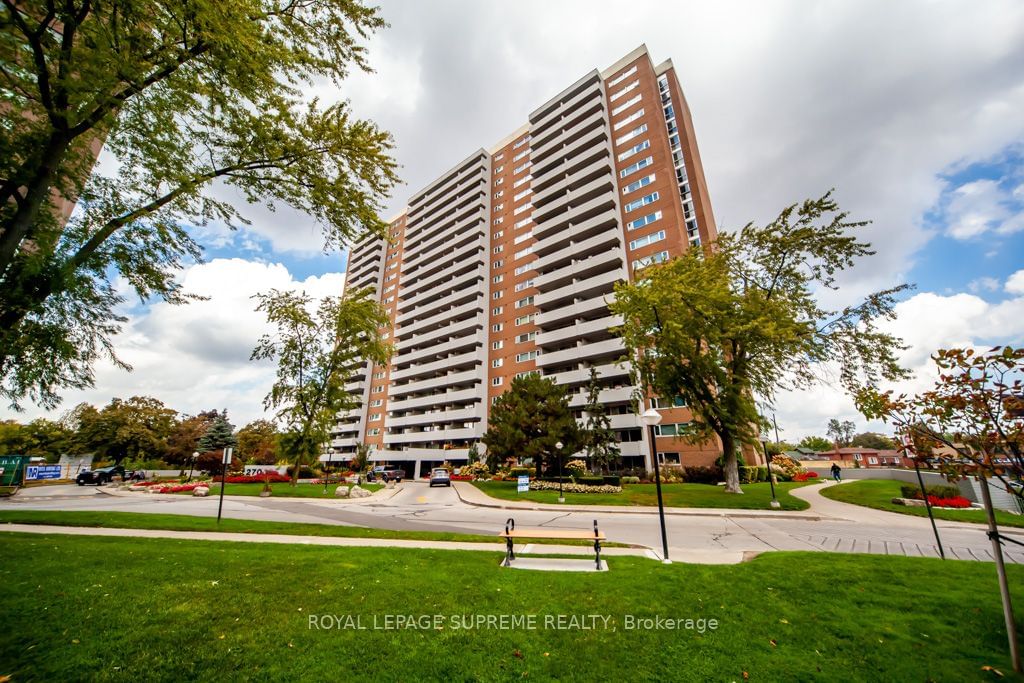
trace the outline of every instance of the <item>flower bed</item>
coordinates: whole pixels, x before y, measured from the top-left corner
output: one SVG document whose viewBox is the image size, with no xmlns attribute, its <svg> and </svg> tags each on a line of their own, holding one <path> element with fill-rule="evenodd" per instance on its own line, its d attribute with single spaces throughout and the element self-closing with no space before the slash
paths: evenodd
<svg viewBox="0 0 1024 683">
<path fill-rule="evenodd" d="M 572 493 L 622 493 L 622 486 L 603 485 L 599 486 L 570 483 L 563 483 L 544 481 L 532 480 L 529 485 L 529 490 L 560 490 Z"/>
<path fill-rule="evenodd" d="M 819 476 L 817 472 L 811 471 L 806 471 L 797 474 L 793 476 L 792 480 L 795 482 L 804 482 L 810 479 L 815 479 Z"/>
<path fill-rule="evenodd" d="M 963 509 L 971 507 L 971 501 L 962 496 L 958 496 L 946 498 L 941 498 L 936 496 L 928 495 L 928 501 L 932 507 Z"/>
<path fill-rule="evenodd" d="M 262 483 L 266 482 L 273 483 L 286 483 L 292 481 L 289 476 L 276 472 L 271 472 L 266 474 L 244 475 L 235 475 L 227 477 L 227 483 Z M 221 478 L 220 475 L 213 477 L 213 481 L 219 482 Z"/>
<path fill-rule="evenodd" d="M 459 474 L 461 475 L 450 475 L 450 480 L 455 481 L 475 481 L 476 477 L 469 475 L 465 475 Z"/>
</svg>

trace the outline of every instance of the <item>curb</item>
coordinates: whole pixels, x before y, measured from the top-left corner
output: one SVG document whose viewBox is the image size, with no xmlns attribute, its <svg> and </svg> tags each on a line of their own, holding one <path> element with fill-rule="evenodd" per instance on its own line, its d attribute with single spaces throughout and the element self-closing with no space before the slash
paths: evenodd
<svg viewBox="0 0 1024 683">
<path fill-rule="evenodd" d="M 464 497 L 456 485 L 455 490 L 461 502 L 473 506 L 506 510 L 579 512 L 601 514 L 639 514 L 658 515 L 658 508 L 622 506 L 621 510 L 595 510 L 588 506 L 554 505 L 539 504 L 535 506 L 511 505 L 470 500 Z M 800 521 L 820 521 L 824 519 L 832 520 L 837 519 L 830 517 L 824 518 L 818 515 L 804 513 L 797 511 L 783 511 L 775 512 L 751 510 L 738 512 L 734 511 L 721 512 L 711 508 L 692 508 L 693 511 L 679 511 L 673 508 L 665 508 L 665 516 L 688 517 L 692 516 L 713 517 L 771 519 L 786 519 Z M 485 496 L 481 491 L 480 495 L 496 501 L 500 500 Z"/>
</svg>

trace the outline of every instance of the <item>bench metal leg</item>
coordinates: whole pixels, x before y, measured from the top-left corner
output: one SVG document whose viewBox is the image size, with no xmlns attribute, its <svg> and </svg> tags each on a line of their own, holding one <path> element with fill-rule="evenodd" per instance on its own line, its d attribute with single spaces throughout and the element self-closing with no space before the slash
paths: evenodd
<svg viewBox="0 0 1024 683">
<path fill-rule="evenodd" d="M 595 537 L 594 546 L 596 558 L 596 567 L 597 571 L 601 571 L 601 566 L 600 549 L 601 551 L 600 543 L 597 520 L 594 520 L 594 531 Z"/>
<path fill-rule="evenodd" d="M 514 531 L 515 523 L 513 518 L 508 518 L 506 522 L 506 557 L 503 566 L 507 567 L 511 567 L 511 562 L 515 559 L 514 550 L 514 545 L 512 537 L 509 535 L 511 531 Z"/>
</svg>

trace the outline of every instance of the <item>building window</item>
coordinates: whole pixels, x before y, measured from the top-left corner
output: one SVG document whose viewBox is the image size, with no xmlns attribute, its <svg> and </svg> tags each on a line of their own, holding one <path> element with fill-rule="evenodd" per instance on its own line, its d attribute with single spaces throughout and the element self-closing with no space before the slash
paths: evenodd
<svg viewBox="0 0 1024 683">
<path fill-rule="evenodd" d="M 632 265 L 634 272 L 642 269 L 650 265 L 663 262 L 668 260 L 669 256 L 668 251 L 662 251 L 652 255 L 634 260 Z"/>
<path fill-rule="evenodd" d="M 525 264 L 516 268 L 514 272 L 516 276 L 517 276 L 534 269 L 535 262 L 530 262 L 532 263 Z"/>
<path fill-rule="evenodd" d="M 383 379 L 385 376 L 385 372 L 377 372 L 379 373 L 375 373 L 372 375 L 373 379 Z"/>
<path fill-rule="evenodd" d="M 518 141 L 513 145 L 513 149 L 518 149 L 530 141 L 531 137 L 528 135 Z"/>
<path fill-rule="evenodd" d="M 531 332 L 519 335 L 515 339 L 515 343 L 523 343 L 531 341 L 536 337 L 536 331 Z"/>
<path fill-rule="evenodd" d="M 640 83 L 639 80 L 635 80 L 618 91 L 610 96 L 609 101 L 613 102 L 617 100 L 638 87 Z"/>
<path fill-rule="evenodd" d="M 660 231 L 643 236 L 631 241 L 629 245 L 631 250 L 635 250 L 662 240 L 665 238 L 666 234 L 664 230 L 660 230 Z"/>
<path fill-rule="evenodd" d="M 492 343 L 492 350 L 498 350 L 502 349 L 503 345 L 503 341 L 499 340 Z"/>
<path fill-rule="evenodd" d="M 514 201 L 518 201 L 523 198 L 531 194 L 533 189 L 528 188 L 520 193 L 518 193 L 513 197 Z"/>
<path fill-rule="evenodd" d="M 517 245 L 531 238 L 532 236 L 532 230 L 523 233 L 514 238 L 514 244 Z"/>
<path fill-rule="evenodd" d="M 530 323 L 534 320 L 535 314 L 531 314 L 514 319 L 517 326 Z"/>
<path fill-rule="evenodd" d="M 368 430 L 368 435 L 372 436 L 376 436 L 380 434 L 380 428 L 372 428 Z"/>
<path fill-rule="evenodd" d="M 504 246 L 501 245 L 493 247 L 492 252 L 494 254 L 498 254 L 502 252 L 503 251 L 503 247 Z"/>
<path fill-rule="evenodd" d="M 377 386 L 372 389 L 372 393 L 382 393 L 385 389 L 385 388 L 382 384 L 381 386 Z"/>
<path fill-rule="evenodd" d="M 516 301 L 515 308 L 520 308 L 534 304 L 534 296 L 531 295 Z"/>
<path fill-rule="evenodd" d="M 618 146 L 642 134 L 648 130 L 647 124 L 642 124 L 628 133 L 615 140 L 615 145 Z"/>
<path fill-rule="evenodd" d="M 492 359 L 491 367 L 493 368 L 497 368 L 502 367 L 503 363 L 503 359 L 502 358 L 498 358 L 493 360 Z"/>
<path fill-rule="evenodd" d="M 494 205 L 493 210 L 494 213 L 497 213 L 503 210 L 503 203 L 498 203 L 500 204 Z"/>
<path fill-rule="evenodd" d="M 641 108 L 629 116 L 624 119 L 613 125 L 613 130 L 618 130 L 623 127 L 642 117 L 644 114 L 644 110 L 645 109 Z"/>
<path fill-rule="evenodd" d="M 500 260 L 497 260 L 493 261 L 492 265 L 492 269 L 499 269 L 503 267 L 503 260 L 498 259 Z"/>
<path fill-rule="evenodd" d="M 492 332 L 493 332 L 497 333 L 502 331 L 503 329 L 503 325 L 502 323 L 492 324 Z"/>
<path fill-rule="evenodd" d="M 531 203 L 527 203 L 513 210 L 513 215 L 518 215 L 533 208 L 533 206 Z"/>
<path fill-rule="evenodd" d="M 638 153 L 639 152 L 650 148 L 650 144 L 648 140 L 644 140 L 628 150 L 618 155 L 618 161 L 622 161 Z"/>
<path fill-rule="evenodd" d="M 652 174 L 632 182 L 623 189 L 623 194 L 627 194 L 650 184 L 655 180 L 657 174 Z"/>
<path fill-rule="evenodd" d="M 517 188 L 531 181 L 532 177 L 531 175 L 527 175 L 514 182 L 513 187 Z M 522 195 L 516 195 L 513 199 L 517 199 Z"/>
<path fill-rule="evenodd" d="M 530 149 L 528 149 L 521 152 L 514 156 L 513 161 L 518 161 L 525 157 L 529 154 Z M 525 141 L 522 143 L 525 144 Z"/>
<path fill-rule="evenodd" d="M 642 97 L 640 94 L 638 94 L 620 105 L 612 110 L 611 115 L 615 116 L 624 111 L 628 109 L 641 101 Z"/>
<path fill-rule="evenodd" d="M 499 192 L 494 193 L 493 197 L 494 199 L 498 199 L 502 197 L 504 193 L 503 190 L 497 191 Z"/>
<path fill-rule="evenodd" d="M 657 409 L 664 409 L 685 407 L 686 404 L 683 398 L 678 396 L 669 401 L 665 400 L 659 397 L 653 397 L 651 400 L 651 407 Z"/>
<path fill-rule="evenodd" d="M 519 378 L 526 377 L 532 375 L 540 375 L 535 369 L 530 371 L 526 371 L 517 373 L 515 377 Z"/>
<path fill-rule="evenodd" d="M 641 198 L 628 203 L 624 207 L 625 212 L 629 212 L 658 200 L 659 196 L 659 192 L 654 192 Z"/>
<path fill-rule="evenodd" d="M 370 415 L 369 420 L 370 421 L 378 421 L 382 419 L 382 414 L 380 413 L 375 413 Z"/>
<path fill-rule="evenodd" d="M 492 282 L 495 284 L 501 283 L 503 280 L 503 275 L 497 275 L 492 278 Z"/>
<path fill-rule="evenodd" d="M 492 316 L 497 316 L 501 315 L 503 311 L 503 307 L 501 306 L 497 306 L 492 309 Z"/>
<path fill-rule="evenodd" d="M 497 290 L 492 293 L 492 298 L 493 300 L 497 300 L 501 298 L 503 294 L 503 290 Z"/>
<path fill-rule="evenodd" d="M 515 285 L 515 291 L 519 292 L 523 290 L 534 286 L 534 280 L 530 279 L 519 283 Z"/>
<path fill-rule="evenodd" d="M 539 355 L 539 351 L 528 351 L 530 352 L 521 353 L 516 355 L 516 362 L 524 362 L 535 359 Z"/>
<path fill-rule="evenodd" d="M 514 224 L 514 229 L 519 229 L 527 225 L 532 222 L 532 218 L 528 218 L 521 220 Z"/>
<path fill-rule="evenodd" d="M 627 228 L 631 230 L 643 227 L 652 223 L 662 218 L 662 211 L 656 211 L 656 212 L 635 220 L 627 224 Z"/>
<path fill-rule="evenodd" d="M 495 161 L 499 161 L 503 159 L 504 157 L 504 153 L 502 152 L 503 153 L 499 153 L 493 157 L 494 162 Z M 499 167 L 499 171 L 502 168 L 504 167 Z"/>
<path fill-rule="evenodd" d="M 515 168 L 513 172 L 514 175 L 517 175 L 524 170 L 528 168 L 532 165 L 532 161 L 527 161 L 527 162 Z"/>
<path fill-rule="evenodd" d="M 607 87 L 609 88 L 613 87 L 638 71 L 635 65 L 629 69 L 617 76 L 612 80 L 607 83 Z"/>
<path fill-rule="evenodd" d="M 653 164 L 653 157 L 649 157 L 634 163 L 620 171 L 620 178 L 624 178 L 641 169 Z"/>
<path fill-rule="evenodd" d="M 515 252 L 514 255 L 513 260 L 517 260 L 530 254 L 533 252 L 533 246 L 531 245 L 522 250 Z"/>
<path fill-rule="evenodd" d="M 370 407 L 378 407 L 382 406 L 384 400 L 380 399 L 375 399 L 370 402 Z"/>
<path fill-rule="evenodd" d="M 497 174 L 502 172 L 504 167 L 503 165 L 499 165 L 493 169 L 493 174 Z"/>
<path fill-rule="evenodd" d="M 491 383 L 492 386 L 501 386 L 503 382 L 503 378 L 501 377 L 493 377 Z"/>
</svg>

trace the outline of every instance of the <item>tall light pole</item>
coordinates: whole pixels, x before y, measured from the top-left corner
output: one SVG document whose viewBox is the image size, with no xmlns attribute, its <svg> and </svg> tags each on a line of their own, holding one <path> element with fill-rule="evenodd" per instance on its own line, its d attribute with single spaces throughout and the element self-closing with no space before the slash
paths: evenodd
<svg viewBox="0 0 1024 683">
<path fill-rule="evenodd" d="M 657 459 L 657 452 L 655 436 L 655 427 L 661 422 L 662 417 L 658 411 L 652 407 L 640 415 L 642 423 L 648 427 L 652 446 L 652 456 L 654 464 L 656 486 L 663 551 L 663 563 L 670 564 L 667 541 L 667 535 L 660 477 L 660 468 Z"/>
<path fill-rule="evenodd" d="M 197 452 L 193 452 L 190 462 L 190 470 L 189 474 L 188 481 L 191 482 L 193 474 L 194 467 L 197 460 L 200 454 Z"/>
<path fill-rule="evenodd" d="M 563 443 L 559 441 L 555 444 L 557 459 L 558 457 L 559 485 L 559 494 L 558 503 L 564 503 L 565 501 L 563 492 L 562 469 L 562 453 Z"/>
</svg>

